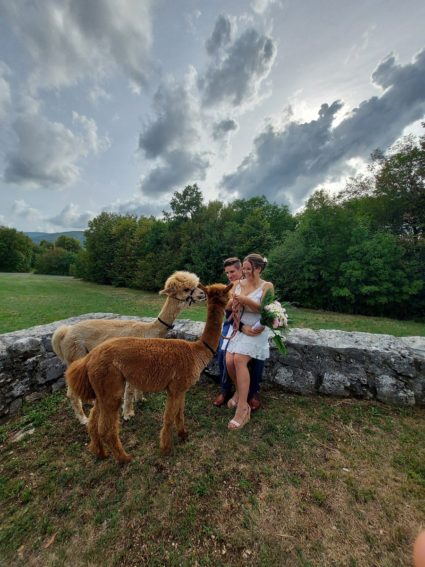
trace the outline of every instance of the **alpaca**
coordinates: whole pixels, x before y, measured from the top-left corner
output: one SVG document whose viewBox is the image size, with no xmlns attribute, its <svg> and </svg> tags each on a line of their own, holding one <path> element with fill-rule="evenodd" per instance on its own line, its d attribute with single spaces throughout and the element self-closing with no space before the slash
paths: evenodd
<svg viewBox="0 0 425 567">
<path fill-rule="evenodd" d="M 61 326 L 54 333 L 52 337 L 52 347 L 57 356 L 69 366 L 74 361 L 84 356 L 96 346 L 108 339 L 115 337 L 141 337 L 158 338 L 165 337 L 169 329 L 173 329 L 173 324 L 179 313 L 194 302 L 204 300 L 206 295 L 199 287 L 199 278 L 195 274 L 184 271 L 177 271 L 166 280 L 164 288 L 159 293 L 168 296 L 156 320 L 152 322 L 138 322 L 126 320 L 115 320 L 95 319 L 82 321 L 71 326 Z M 129 385 L 125 392 L 123 410 L 124 420 L 134 416 L 134 400 L 136 396 L 136 389 Z M 84 413 L 81 400 L 68 388 L 67 395 L 70 399 L 77 419 L 83 424 L 87 423 L 88 419 Z"/>
<path fill-rule="evenodd" d="M 178 339 L 159 339 L 119 338 L 111 339 L 94 348 L 87 356 L 71 364 L 66 373 L 66 378 L 68 385 L 75 395 L 84 400 L 95 402 L 89 416 L 88 429 L 91 440 L 89 449 L 100 458 L 107 457 L 106 446 L 108 446 L 116 460 L 122 464 L 131 461 L 131 456 L 126 453 L 119 438 L 119 410 L 126 382 L 146 392 L 167 391 L 167 399 L 160 437 L 160 448 L 163 454 L 168 454 L 171 450 L 172 427 L 174 421 L 179 438 L 184 441 L 188 435 L 184 421 L 185 392 L 199 379 L 200 374 L 213 357 L 219 342 L 224 311 L 232 285 L 216 284 L 204 288 L 208 303 L 208 315 L 204 330 L 200 338 L 194 342 Z"/>
</svg>

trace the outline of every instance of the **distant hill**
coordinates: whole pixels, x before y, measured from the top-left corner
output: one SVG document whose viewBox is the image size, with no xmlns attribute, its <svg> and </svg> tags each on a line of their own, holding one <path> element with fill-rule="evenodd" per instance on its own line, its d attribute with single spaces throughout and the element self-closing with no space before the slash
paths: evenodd
<svg viewBox="0 0 425 567">
<path fill-rule="evenodd" d="M 50 242 L 54 242 L 57 238 L 63 235 L 74 238 L 74 239 L 79 240 L 81 244 L 84 244 L 84 231 L 69 231 L 65 232 L 50 233 L 38 232 L 24 232 L 27 236 L 33 240 L 38 245 L 42 240 L 46 240 Z"/>
</svg>

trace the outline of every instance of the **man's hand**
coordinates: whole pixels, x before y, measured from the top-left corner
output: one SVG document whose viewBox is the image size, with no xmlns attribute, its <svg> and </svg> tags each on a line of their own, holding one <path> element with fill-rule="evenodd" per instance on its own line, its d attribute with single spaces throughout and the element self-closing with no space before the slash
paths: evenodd
<svg viewBox="0 0 425 567">
<path fill-rule="evenodd" d="M 241 331 L 248 336 L 256 336 L 262 333 L 264 329 L 264 328 L 255 329 L 255 330 L 249 325 L 243 324 Z"/>
</svg>

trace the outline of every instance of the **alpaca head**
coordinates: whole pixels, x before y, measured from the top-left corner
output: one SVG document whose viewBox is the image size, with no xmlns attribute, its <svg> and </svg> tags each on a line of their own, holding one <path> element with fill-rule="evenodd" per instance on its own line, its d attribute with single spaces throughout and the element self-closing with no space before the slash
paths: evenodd
<svg viewBox="0 0 425 567">
<path fill-rule="evenodd" d="M 228 285 L 217 283 L 219 284 L 213 284 L 208 286 L 204 286 L 200 283 L 199 286 L 206 294 L 209 305 L 216 305 L 224 309 L 228 302 L 229 298 L 229 293 L 233 286 L 233 282 Z"/>
<path fill-rule="evenodd" d="M 185 271 L 176 271 L 166 280 L 164 289 L 158 292 L 182 301 L 186 301 L 190 306 L 193 301 L 203 301 L 206 297 L 204 291 L 199 286 L 199 279 L 196 274 Z"/>
</svg>

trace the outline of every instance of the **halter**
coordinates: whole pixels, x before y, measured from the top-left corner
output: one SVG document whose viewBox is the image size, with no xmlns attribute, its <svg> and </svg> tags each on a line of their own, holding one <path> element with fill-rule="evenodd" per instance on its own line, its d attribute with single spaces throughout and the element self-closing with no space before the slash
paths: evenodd
<svg viewBox="0 0 425 567">
<path fill-rule="evenodd" d="M 192 288 L 189 294 L 185 299 L 181 299 L 176 297 L 173 298 L 177 300 L 179 300 L 177 301 L 188 303 L 189 308 L 192 304 L 193 303 L 197 302 L 196 301 L 193 297 L 193 295 L 198 286 L 196 286 Z"/>
<path fill-rule="evenodd" d="M 204 346 L 208 348 L 213 355 L 214 357 L 216 353 L 208 343 L 203 340 L 200 342 L 202 342 Z"/>
<path fill-rule="evenodd" d="M 165 326 L 170 330 L 172 330 L 173 329 L 175 325 L 173 324 L 171 324 L 171 325 L 162 320 L 160 317 L 157 317 L 157 320 Z"/>
</svg>

